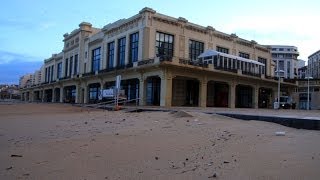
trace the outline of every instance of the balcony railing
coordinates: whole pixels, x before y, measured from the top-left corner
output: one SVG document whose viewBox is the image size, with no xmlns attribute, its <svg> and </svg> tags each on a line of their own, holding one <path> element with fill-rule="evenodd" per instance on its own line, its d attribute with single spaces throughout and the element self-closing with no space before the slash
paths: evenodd
<svg viewBox="0 0 320 180">
<path fill-rule="evenodd" d="M 146 60 L 138 61 L 138 66 L 146 65 L 149 64 L 153 64 L 154 63 L 154 59 L 148 59 Z"/>
<path fill-rule="evenodd" d="M 208 64 L 197 61 L 193 61 L 189 59 L 185 59 L 181 58 L 179 60 L 179 64 L 183 64 L 195 66 L 200 67 L 208 68 Z"/>
</svg>

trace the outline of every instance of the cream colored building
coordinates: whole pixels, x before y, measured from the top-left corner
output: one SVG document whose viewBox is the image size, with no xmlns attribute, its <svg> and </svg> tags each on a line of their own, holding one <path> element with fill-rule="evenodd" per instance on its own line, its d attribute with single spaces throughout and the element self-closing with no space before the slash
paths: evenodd
<svg viewBox="0 0 320 180">
<path fill-rule="evenodd" d="M 23 99 L 31 101 L 36 100 L 51 102 L 96 103 L 101 89 L 108 89 L 115 86 L 115 76 L 122 75 L 121 88 L 125 93 L 128 100 L 138 100 L 140 105 L 178 106 L 227 107 L 271 108 L 277 93 L 277 82 L 274 78 L 274 64 L 271 56 L 270 47 L 263 46 L 252 40 L 248 41 L 239 37 L 235 34 L 230 35 L 219 31 L 210 26 L 205 27 L 189 22 L 183 17 L 175 18 L 161 14 L 149 8 L 144 8 L 137 14 L 127 19 L 122 19 L 107 25 L 100 29 L 95 28 L 89 23 L 80 23 L 79 28 L 64 36 L 64 47 L 62 52 L 54 55 L 45 61 L 42 73 L 43 84 L 23 89 Z M 290 95 L 296 87 L 295 83 L 282 80 L 281 89 L 282 94 Z M 209 56 L 199 59 L 198 58 L 203 52 L 214 52 Z"/>
<path fill-rule="evenodd" d="M 27 74 L 22 76 L 21 76 L 19 80 L 19 88 L 26 88 L 30 86 L 31 86 L 33 79 L 33 74 Z"/>
</svg>

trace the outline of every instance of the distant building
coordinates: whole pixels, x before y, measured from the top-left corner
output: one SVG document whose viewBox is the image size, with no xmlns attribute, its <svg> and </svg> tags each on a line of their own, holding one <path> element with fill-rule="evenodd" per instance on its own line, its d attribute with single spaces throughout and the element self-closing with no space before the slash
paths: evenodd
<svg viewBox="0 0 320 180">
<path fill-rule="evenodd" d="M 314 78 L 315 79 L 320 79 L 320 50 L 319 50 L 308 57 L 308 76 L 310 76 Z"/>
<path fill-rule="evenodd" d="M 41 84 L 41 73 L 42 75 L 41 70 L 36 70 L 38 71 L 35 71 L 33 78 L 33 84 L 31 85 L 37 85 Z"/>
<path fill-rule="evenodd" d="M 307 109 L 308 97 L 308 80 L 306 79 L 300 79 L 298 82 L 298 87 L 293 94 L 293 98 L 294 100 L 297 104 L 297 108 L 302 109 Z M 319 110 L 320 108 L 320 79 L 310 79 L 309 82 L 309 105 L 310 109 L 314 110 L 317 109 Z"/>
<path fill-rule="evenodd" d="M 288 79 L 293 79 L 298 77 L 298 69 L 301 65 L 302 61 L 298 60 L 297 58 L 299 55 L 298 48 L 294 46 L 280 45 L 271 45 L 271 48 L 272 58 L 276 65 L 275 72 L 277 69 L 278 64 L 279 66 L 279 70 L 285 72 L 280 73 L 280 77 L 281 76 Z M 277 76 L 277 73 L 275 73 L 275 76 Z"/>
<path fill-rule="evenodd" d="M 18 86 L 16 85 L 0 85 L 0 100 L 3 99 L 20 99 L 20 93 L 18 89 Z"/>
<path fill-rule="evenodd" d="M 305 79 L 307 72 L 307 66 L 305 66 L 298 69 L 298 79 Z"/>
<path fill-rule="evenodd" d="M 305 66 L 306 61 L 301 59 L 298 59 L 297 66 L 298 69 L 303 67 L 306 66 L 306 64 Z"/>
<path fill-rule="evenodd" d="M 33 78 L 33 74 L 27 74 L 22 76 L 21 76 L 19 80 L 19 87 L 21 88 L 30 87 L 32 84 Z"/>
</svg>

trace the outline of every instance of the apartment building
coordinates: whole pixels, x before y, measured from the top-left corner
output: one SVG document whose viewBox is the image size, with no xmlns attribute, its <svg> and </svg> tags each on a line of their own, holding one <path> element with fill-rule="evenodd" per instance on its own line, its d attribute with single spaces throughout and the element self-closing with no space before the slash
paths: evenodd
<svg viewBox="0 0 320 180">
<path fill-rule="evenodd" d="M 271 47 L 261 45 L 253 40 L 246 40 L 239 37 L 235 34 L 227 34 L 219 31 L 210 26 L 204 27 L 190 22 L 182 17 L 176 18 L 161 14 L 150 8 L 143 8 L 139 13 L 127 19 L 122 19 L 107 25 L 100 29 L 92 27 L 90 23 L 83 22 L 69 34 L 64 34 L 64 48 L 59 54 L 55 54 L 44 62 L 42 84 L 21 90 L 23 100 L 32 101 L 36 99 L 48 102 L 83 103 L 98 103 L 100 90 L 113 88 L 115 84 L 115 76 L 122 75 L 121 88 L 130 102 L 138 101 L 139 105 L 170 106 L 228 107 L 233 108 L 237 107 L 252 108 L 271 108 L 277 93 L 277 85 L 278 81 L 274 78 L 275 64 L 272 60 Z M 290 95 L 296 87 L 296 83 L 281 79 L 281 95 Z"/>
<path fill-rule="evenodd" d="M 19 87 L 22 88 L 30 87 L 32 85 L 33 79 L 33 74 L 27 74 L 22 76 L 21 76 L 19 80 Z"/>
<path fill-rule="evenodd" d="M 276 65 L 276 69 L 274 70 L 277 70 L 277 66 L 279 66 L 279 68 L 280 76 L 287 79 L 293 79 L 298 77 L 298 70 L 300 67 L 302 62 L 297 59 L 299 55 L 298 48 L 294 46 L 280 45 L 271 45 L 271 48 L 272 58 Z"/>
<path fill-rule="evenodd" d="M 308 76 L 311 77 L 312 77 L 316 79 L 320 79 L 320 50 L 319 50 L 308 57 Z"/>
</svg>

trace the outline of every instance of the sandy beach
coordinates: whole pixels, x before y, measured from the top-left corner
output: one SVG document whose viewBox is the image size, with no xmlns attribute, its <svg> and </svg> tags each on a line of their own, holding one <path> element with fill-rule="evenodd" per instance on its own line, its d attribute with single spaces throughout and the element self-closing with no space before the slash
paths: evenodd
<svg viewBox="0 0 320 180">
<path fill-rule="evenodd" d="M 291 128 L 272 123 L 257 121 L 246 121 L 193 111 L 187 113 L 192 116 L 183 117 L 185 113 L 155 112 L 139 112 L 131 113 L 124 111 L 109 111 L 77 107 L 65 104 L 0 104 L 0 179 L 53 179 L 78 179 L 85 180 L 98 179 L 320 179 L 320 131 L 303 130 Z M 284 131 L 286 136 L 275 136 L 276 131 Z"/>
</svg>

